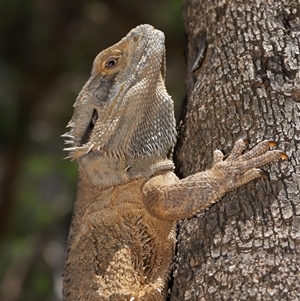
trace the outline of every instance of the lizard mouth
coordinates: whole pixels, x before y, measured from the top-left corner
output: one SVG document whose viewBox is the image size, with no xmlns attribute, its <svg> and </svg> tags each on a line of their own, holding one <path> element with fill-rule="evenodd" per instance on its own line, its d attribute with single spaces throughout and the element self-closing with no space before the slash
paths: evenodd
<svg viewBox="0 0 300 301">
<path fill-rule="evenodd" d="M 96 122 L 98 119 L 98 113 L 97 109 L 93 109 L 93 112 L 91 120 L 85 131 L 85 132 L 82 137 L 80 144 L 80 146 L 82 146 L 90 141 L 91 134 L 95 126 Z"/>
<path fill-rule="evenodd" d="M 67 127 L 69 127 L 72 129 L 70 131 L 62 135 L 62 137 L 66 138 L 65 143 L 71 145 L 70 147 L 64 148 L 64 151 L 67 151 L 71 154 L 66 158 L 68 158 L 72 157 L 73 159 L 81 155 L 83 153 L 81 152 L 88 153 L 94 146 L 94 144 L 89 145 L 90 140 L 93 130 L 94 129 L 99 116 L 98 113 L 97 109 L 94 108 L 93 111 L 90 121 L 83 132 L 82 137 L 81 139 L 75 138 L 79 136 L 75 134 L 75 125 L 74 121 L 70 121 Z M 77 154 L 78 150 L 80 152 Z"/>
</svg>

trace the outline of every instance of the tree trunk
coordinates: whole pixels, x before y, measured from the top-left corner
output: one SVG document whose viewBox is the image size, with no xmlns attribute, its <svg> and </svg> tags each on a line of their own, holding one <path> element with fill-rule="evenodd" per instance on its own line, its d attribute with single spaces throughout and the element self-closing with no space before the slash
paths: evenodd
<svg viewBox="0 0 300 301">
<path fill-rule="evenodd" d="M 299 2 L 283 0 L 273 1 L 231 1 L 185 0 L 183 10 L 187 35 L 187 75 L 188 97 L 180 128 L 180 137 L 175 154 L 175 158 L 179 174 L 185 176 L 208 168 L 212 160 L 212 151 L 218 148 L 228 154 L 237 138 L 249 138 L 252 146 L 265 139 L 275 140 L 280 148 L 290 156 L 289 162 L 277 162 L 264 168 L 270 173 L 270 181 L 259 179 L 230 193 L 204 213 L 180 223 L 178 254 L 171 295 L 171 301 L 196 300 L 300 300 L 300 105 L 300 13 Z"/>
</svg>

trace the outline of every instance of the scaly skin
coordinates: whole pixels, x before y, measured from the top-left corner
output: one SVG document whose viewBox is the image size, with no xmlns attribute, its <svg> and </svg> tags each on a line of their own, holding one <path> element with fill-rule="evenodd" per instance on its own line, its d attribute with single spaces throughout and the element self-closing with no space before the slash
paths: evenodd
<svg viewBox="0 0 300 301">
<path fill-rule="evenodd" d="M 66 149 L 72 159 L 78 160 L 79 166 L 78 192 L 69 236 L 64 273 L 63 296 L 65 301 L 82 300 L 86 301 L 141 300 L 165 300 L 168 279 L 172 264 L 175 242 L 175 224 L 177 220 L 186 218 L 206 209 L 229 191 L 265 175 L 258 167 L 288 157 L 280 150 L 268 150 L 276 144 L 271 141 L 263 141 L 251 150 L 243 154 L 246 144 L 242 139 L 238 140 L 228 158 L 224 160 L 221 151 L 214 151 L 213 168 L 179 180 L 173 172 L 174 167 L 171 157 L 176 135 L 173 103 L 165 88 L 165 53 L 163 33 L 148 25 L 141 25 L 134 29 L 118 43 L 100 53 L 95 60 L 90 78 L 80 93 L 74 105 L 74 114 L 68 126 L 72 129 L 63 136 L 70 139 L 65 142 L 72 145 Z"/>
</svg>

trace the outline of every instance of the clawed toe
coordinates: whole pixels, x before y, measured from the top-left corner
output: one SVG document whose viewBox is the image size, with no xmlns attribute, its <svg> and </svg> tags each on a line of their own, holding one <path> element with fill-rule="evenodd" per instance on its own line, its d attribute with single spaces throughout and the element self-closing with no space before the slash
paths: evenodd
<svg viewBox="0 0 300 301">
<path fill-rule="evenodd" d="M 213 165 L 218 163 L 219 162 L 223 161 L 224 160 L 224 156 L 222 152 L 219 150 L 215 150 L 213 154 Z"/>
<path fill-rule="evenodd" d="M 277 144 L 272 140 L 265 140 L 259 143 L 254 147 L 246 153 L 242 154 L 244 150 L 249 142 L 247 139 L 239 139 L 235 144 L 230 154 L 227 158 L 219 151 L 214 152 L 213 166 L 217 169 L 222 168 L 230 170 L 238 174 L 248 173 L 246 177 L 250 177 L 252 179 L 259 177 L 262 177 L 266 179 L 270 179 L 267 173 L 258 169 L 260 167 L 278 160 L 283 160 L 285 161 L 289 159 L 286 153 L 280 150 L 273 149 L 273 150 L 269 148 L 274 148 Z"/>
<path fill-rule="evenodd" d="M 285 161 L 288 161 L 289 159 L 288 155 L 286 153 L 282 152 L 281 151 L 280 158 L 281 159 Z"/>
<path fill-rule="evenodd" d="M 247 152 L 242 155 L 241 154 L 247 143 L 247 140 L 239 139 L 235 144 L 231 153 L 225 161 L 223 166 L 227 165 L 228 170 L 233 170 L 238 173 L 242 174 L 247 173 L 247 177 L 253 178 L 256 177 L 262 177 L 266 179 L 270 179 L 267 173 L 258 169 L 260 167 L 278 160 L 283 160 L 285 161 L 289 159 L 286 153 L 280 150 L 271 149 L 277 145 L 274 141 L 270 140 L 265 140 L 256 145 L 256 146 Z M 222 157 L 216 152 L 214 155 L 214 163 L 220 162 Z M 221 166 L 216 166 L 217 169 Z"/>
<path fill-rule="evenodd" d="M 249 139 L 240 139 L 235 142 L 233 149 L 228 157 L 229 160 L 234 159 L 240 156 L 241 156 L 241 160 L 248 160 L 261 155 L 268 151 L 271 148 L 273 148 L 277 146 L 276 142 L 272 140 L 265 140 L 259 143 L 253 148 L 249 151 L 242 155 L 243 152 L 248 146 L 250 142 Z"/>
<path fill-rule="evenodd" d="M 254 147 L 250 150 L 241 156 L 241 160 L 245 161 L 256 158 L 262 155 L 268 151 L 269 151 L 270 148 L 276 147 L 277 143 L 272 140 L 265 140 L 259 143 Z"/>
<path fill-rule="evenodd" d="M 277 143 L 275 141 L 271 140 L 268 141 L 269 148 L 276 147 L 277 145 Z"/>
<path fill-rule="evenodd" d="M 228 160 L 233 160 L 239 157 L 243 152 L 249 143 L 249 141 L 247 139 L 243 140 L 244 139 L 240 139 L 236 141 L 230 154 L 227 159 Z"/>
<path fill-rule="evenodd" d="M 242 169 L 246 171 L 252 168 L 257 168 L 276 161 L 280 159 L 284 160 L 288 160 L 288 156 L 283 152 L 279 150 L 269 150 L 261 154 L 260 153 L 253 155 L 247 157 L 246 154 L 241 157 L 243 157 L 242 159 L 244 160 L 240 160 L 240 164 L 241 168 Z"/>
</svg>

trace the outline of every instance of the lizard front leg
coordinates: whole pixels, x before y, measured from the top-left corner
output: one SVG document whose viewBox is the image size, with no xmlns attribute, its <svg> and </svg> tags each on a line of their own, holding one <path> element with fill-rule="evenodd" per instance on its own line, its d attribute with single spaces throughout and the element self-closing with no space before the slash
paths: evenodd
<svg viewBox="0 0 300 301">
<path fill-rule="evenodd" d="M 269 148 L 277 145 L 272 141 L 263 141 L 247 153 L 242 154 L 247 144 L 244 140 L 240 139 L 235 144 L 231 153 L 225 161 L 222 152 L 217 150 L 214 152 L 213 165 L 211 169 L 192 175 L 180 180 L 171 172 L 155 176 L 145 183 L 143 189 L 144 203 L 149 213 L 159 218 L 170 220 L 178 220 L 187 218 L 192 216 L 199 212 L 203 211 L 222 197 L 228 192 L 237 188 L 257 178 L 266 176 L 265 172 L 258 168 L 259 167 L 280 159 L 287 160 L 288 158 L 286 154 L 279 150 L 269 150 Z"/>
</svg>

